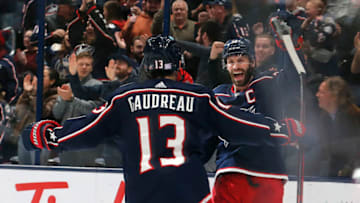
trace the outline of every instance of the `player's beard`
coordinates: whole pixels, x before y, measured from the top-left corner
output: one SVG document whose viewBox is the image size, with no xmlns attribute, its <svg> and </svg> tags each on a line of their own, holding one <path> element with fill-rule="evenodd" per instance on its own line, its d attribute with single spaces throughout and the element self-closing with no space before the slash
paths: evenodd
<svg viewBox="0 0 360 203">
<path fill-rule="evenodd" d="M 253 72 L 253 68 L 251 67 L 250 67 L 245 71 L 244 72 L 244 79 L 242 80 L 236 80 L 234 76 L 233 77 L 232 79 L 234 84 L 239 87 L 241 87 L 246 86 L 249 82 L 252 76 Z"/>
</svg>

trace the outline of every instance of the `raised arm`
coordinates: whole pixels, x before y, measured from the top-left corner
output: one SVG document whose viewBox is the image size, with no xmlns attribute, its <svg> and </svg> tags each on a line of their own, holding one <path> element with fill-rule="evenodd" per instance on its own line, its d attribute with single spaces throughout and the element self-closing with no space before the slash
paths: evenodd
<svg viewBox="0 0 360 203">
<path fill-rule="evenodd" d="M 225 70 L 223 69 L 221 60 L 224 47 L 224 43 L 220 41 L 214 41 L 212 45 L 209 59 L 208 64 L 209 76 L 210 80 L 212 80 L 214 84 L 218 85 L 222 83 L 229 83 L 231 82 L 231 78 L 229 77 L 229 73 Z"/>
<path fill-rule="evenodd" d="M 191 52 L 194 55 L 200 57 L 205 55 L 209 55 L 210 53 L 211 48 L 210 47 L 206 47 L 197 43 L 193 42 L 186 41 L 180 40 L 178 40 L 176 41 L 179 46 L 187 51 Z"/>
<path fill-rule="evenodd" d="M 88 115 L 66 120 L 63 126 L 54 121 L 48 120 L 44 120 L 33 123 L 25 128 L 25 129 L 22 133 L 24 145 L 27 150 L 44 149 L 50 150 L 54 149 L 61 150 L 65 150 L 89 148 L 94 147 L 107 137 L 115 134 L 113 126 L 120 124 L 118 119 L 113 118 L 120 114 L 114 107 L 116 100 L 110 101 L 94 110 Z"/>
</svg>

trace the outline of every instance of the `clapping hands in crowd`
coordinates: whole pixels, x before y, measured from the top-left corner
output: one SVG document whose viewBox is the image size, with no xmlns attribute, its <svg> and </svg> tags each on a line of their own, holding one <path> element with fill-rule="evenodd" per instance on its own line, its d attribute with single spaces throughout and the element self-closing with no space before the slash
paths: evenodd
<svg viewBox="0 0 360 203">
<path fill-rule="evenodd" d="M 71 85 L 65 84 L 64 83 L 61 87 L 57 87 L 57 94 L 65 101 L 72 101 L 74 97 L 72 90 L 70 86 Z"/>
<path fill-rule="evenodd" d="M 24 78 L 23 85 L 24 91 L 31 92 L 36 92 L 37 88 L 37 77 L 31 74 L 27 74 Z"/>
</svg>

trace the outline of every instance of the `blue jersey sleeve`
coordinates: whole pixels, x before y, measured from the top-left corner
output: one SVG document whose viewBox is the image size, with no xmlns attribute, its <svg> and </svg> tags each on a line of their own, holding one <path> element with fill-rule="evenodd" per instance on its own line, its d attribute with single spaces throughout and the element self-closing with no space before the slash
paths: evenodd
<svg viewBox="0 0 360 203">
<path fill-rule="evenodd" d="M 214 98 L 210 99 L 210 106 L 211 108 L 209 117 L 211 118 L 212 125 L 216 128 L 219 133 L 221 138 L 233 144 L 245 144 L 249 143 L 271 145 L 276 145 L 280 142 L 273 138 L 279 138 L 287 140 L 287 136 L 282 129 L 281 131 L 282 126 L 275 120 L 264 116 L 263 114 L 247 112 L 229 105 L 224 105 L 219 101 Z"/>
<path fill-rule="evenodd" d="M 85 148 L 89 148 L 94 147 L 107 137 L 116 134 L 114 126 L 118 126 L 121 125 L 121 118 L 117 119 L 121 113 L 113 106 L 117 105 L 115 100 L 110 100 L 103 105 L 97 108 L 93 109 L 90 114 L 75 118 L 69 119 L 65 122 L 63 126 L 55 128 L 54 130 L 56 137 L 56 141 L 54 147 L 57 147 L 61 150 L 80 149 Z"/>
</svg>

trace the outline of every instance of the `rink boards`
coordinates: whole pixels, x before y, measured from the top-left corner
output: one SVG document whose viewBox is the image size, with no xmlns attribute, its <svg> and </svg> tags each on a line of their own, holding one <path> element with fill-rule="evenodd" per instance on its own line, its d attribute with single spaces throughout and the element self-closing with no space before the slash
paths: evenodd
<svg viewBox="0 0 360 203">
<path fill-rule="evenodd" d="M 124 202 L 124 191 L 125 185 L 122 170 L 118 169 L 85 168 L 63 167 L 44 167 L 4 165 L 0 165 L 0 188 L 1 202 L 14 203 L 24 202 L 35 203 L 67 203 L 76 202 L 99 203 L 110 203 L 108 202 L 119 203 Z M 322 178 L 306 177 L 304 185 L 304 203 L 360 203 L 360 184 L 356 184 L 348 179 L 326 179 Z M 285 186 L 284 203 L 296 203 L 296 182 L 295 178 L 290 178 L 290 180 Z M 213 174 L 209 174 L 209 179 L 211 186 L 214 181 Z"/>
</svg>

